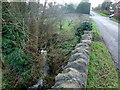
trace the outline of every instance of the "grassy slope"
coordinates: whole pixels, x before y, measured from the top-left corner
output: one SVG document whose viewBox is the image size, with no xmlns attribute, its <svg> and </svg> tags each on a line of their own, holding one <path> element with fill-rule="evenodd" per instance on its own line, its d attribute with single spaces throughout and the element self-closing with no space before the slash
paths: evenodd
<svg viewBox="0 0 120 90">
<path fill-rule="evenodd" d="M 93 37 L 94 37 L 93 39 L 91 53 L 90 59 L 90 63 L 88 69 L 88 73 L 87 88 L 117 88 L 118 86 L 118 76 L 117 72 L 115 68 L 115 65 L 110 54 L 102 40 L 102 38 L 99 31 L 98 30 L 96 26 L 92 20 L 93 28 L 94 26 L 93 31 Z"/>
<path fill-rule="evenodd" d="M 110 16 L 103 13 L 99 12 L 95 12 L 103 16 L 108 17 Z M 115 18 L 110 18 L 111 20 L 116 22 L 119 23 L 120 23 L 120 21 Z"/>
</svg>

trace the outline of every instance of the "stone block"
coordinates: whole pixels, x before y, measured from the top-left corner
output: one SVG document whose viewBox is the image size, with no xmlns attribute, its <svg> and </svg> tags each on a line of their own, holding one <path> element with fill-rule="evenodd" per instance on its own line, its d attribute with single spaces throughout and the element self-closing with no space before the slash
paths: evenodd
<svg viewBox="0 0 120 90">
<path fill-rule="evenodd" d="M 75 48 L 82 47 L 83 45 L 83 43 L 78 43 L 80 44 L 77 44 Z"/>
<path fill-rule="evenodd" d="M 87 65 L 86 67 L 85 63 L 82 62 L 80 63 L 73 61 L 75 62 L 68 63 L 64 68 L 64 69 L 69 68 L 73 68 L 77 70 L 82 73 L 87 73 Z"/>
<path fill-rule="evenodd" d="M 92 31 L 84 31 L 84 34 L 92 35 Z"/>
<path fill-rule="evenodd" d="M 90 59 L 83 54 L 81 53 L 76 53 L 72 55 L 68 61 L 74 61 L 81 58 L 84 59 Z"/>
</svg>

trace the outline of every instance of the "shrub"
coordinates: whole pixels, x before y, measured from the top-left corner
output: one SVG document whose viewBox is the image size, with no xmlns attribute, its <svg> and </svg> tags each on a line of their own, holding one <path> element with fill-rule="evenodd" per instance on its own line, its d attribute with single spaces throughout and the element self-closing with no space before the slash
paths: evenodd
<svg viewBox="0 0 120 90">
<path fill-rule="evenodd" d="M 76 12 L 79 13 L 86 14 L 90 14 L 90 8 L 91 4 L 87 2 L 81 2 L 77 7 Z"/>
<path fill-rule="evenodd" d="M 82 25 L 83 30 L 92 31 L 92 24 L 88 22 L 83 22 Z"/>
<path fill-rule="evenodd" d="M 80 25 L 81 26 L 77 28 L 75 35 L 77 36 L 78 40 L 79 43 L 81 39 L 81 37 L 84 33 L 85 29 L 87 31 L 91 31 L 92 29 L 92 24 L 88 22 L 84 22 Z"/>
<path fill-rule="evenodd" d="M 27 79 L 31 79 L 30 78 L 28 71 L 31 67 L 31 63 L 30 62 L 31 60 L 27 53 L 26 53 L 24 48 L 26 41 L 25 41 L 27 29 L 25 22 L 22 18 L 21 20 L 22 17 L 20 13 L 14 12 L 13 11 L 11 8 L 10 3 L 6 2 L 3 2 L 2 5 L 3 9 L 2 7 L 2 53 L 4 61 L 3 74 L 3 88 L 7 89 L 8 88 L 14 87 L 22 85 L 24 86 L 27 83 L 23 83 L 26 82 L 24 78 L 27 77 Z"/>
</svg>

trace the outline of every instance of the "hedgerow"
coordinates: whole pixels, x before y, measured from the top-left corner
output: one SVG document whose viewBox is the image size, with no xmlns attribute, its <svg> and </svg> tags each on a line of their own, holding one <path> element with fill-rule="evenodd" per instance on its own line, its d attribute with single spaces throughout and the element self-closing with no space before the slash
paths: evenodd
<svg viewBox="0 0 120 90">
<path fill-rule="evenodd" d="M 25 51 L 24 47 L 26 42 L 25 37 L 26 39 L 26 33 L 27 29 L 26 24 L 21 14 L 17 12 L 13 11 L 14 10 L 10 8 L 10 3 L 6 2 L 3 2 L 2 5 L 2 47 L 3 61 L 3 88 L 7 88 L 19 86 L 25 86 L 26 83 L 24 79 L 30 80 L 30 72 L 27 71 L 31 68 L 30 60 L 31 61 L 30 57 L 29 57 L 28 53 L 25 53 Z M 6 72 L 7 71 L 9 72 Z M 15 80 L 12 80 L 13 79 Z M 20 80 L 22 81 L 19 81 Z"/>
</svg>

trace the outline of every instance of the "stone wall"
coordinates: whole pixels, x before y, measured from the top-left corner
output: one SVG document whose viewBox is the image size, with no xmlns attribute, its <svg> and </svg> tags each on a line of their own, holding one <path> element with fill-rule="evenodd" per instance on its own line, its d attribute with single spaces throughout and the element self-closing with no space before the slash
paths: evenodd
<svg viewBox="0 0 120 90">
<path fill-rule="evenodd" d="M 71 57 L 69 59 L 67 64 L 63 69 L 62 73 L 59 73 L 55 78 L 55 82 L 56 82 L 54 86 L 51 88 L 86 88 L 87 79 L 88 69 L 89 60 L 90 54 L 91 42 L 92 36 L 92 32 L 90 31 L 85 31 L 85 33 L 82 37 L 81 43 L 77 44 L 75 48 L 76 49 L 71 52 Z"/>
</svg>

